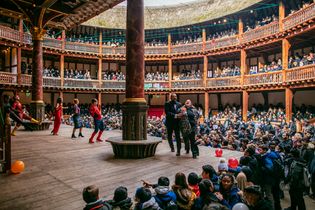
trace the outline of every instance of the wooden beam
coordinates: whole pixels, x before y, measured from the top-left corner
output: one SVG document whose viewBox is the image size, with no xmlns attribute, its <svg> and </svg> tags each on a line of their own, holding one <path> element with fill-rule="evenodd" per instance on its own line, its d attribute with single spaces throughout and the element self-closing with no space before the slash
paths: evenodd
<svg viewBox="0 0 315 210">
<path fill-rule="evenodd" d="M 292 107 L 293 101 L 293 93 L 292 89 L 288 88 L 285 88 L 285 99 L 286 105 L 285 103 L 286 118 L 286 122 L 289 123 L 292 118 L 292 109 L 293 105 Z"/>
<path fill-rule="evenodd" d="M 245 121 L 246 123 L 247 119 L 248 105 L 248 101 L 249 95 L 248 91 L 244 90 L 243 89 L 242 96 L 243 100 L 242 101 L 242 117 L 243 121 Z"/>
</svg>

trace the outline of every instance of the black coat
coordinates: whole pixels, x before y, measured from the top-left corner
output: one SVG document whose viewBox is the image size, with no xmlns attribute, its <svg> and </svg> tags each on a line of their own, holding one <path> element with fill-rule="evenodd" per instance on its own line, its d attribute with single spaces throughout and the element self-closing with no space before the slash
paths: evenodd
<svg viewBox="0 0 315 210">
<path fill-rule="evenodd" d="M 175 119 L 175 115 L 179 113 L 180 112 L 181 104 L 179 102 L 175 101 L 168 101 L 170 102 L 166 102 L 165 105 L 166 120 L 166 126 L 171 126 L 175 124 L 178 125 L 179 121 L 179 119 Z"/>
<path fill-rule="evenodd" d="M 253 207 L 248 208 L 251 210 L 273 210 L 273 206 L 271 202 L 268 200 L 264 199 L 260 199 L 257 204 Z"/>
</svg>

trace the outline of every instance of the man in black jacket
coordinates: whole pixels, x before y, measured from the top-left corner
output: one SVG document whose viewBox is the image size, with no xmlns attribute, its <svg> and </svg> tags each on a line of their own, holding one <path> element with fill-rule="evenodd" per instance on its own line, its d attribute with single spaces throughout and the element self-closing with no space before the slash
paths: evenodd
<svg viewBox="0 0 315 210">
<path fill-rule="evenodd" d="M 180 156 L 181 143 L 180 136 L 179 123 L 180 119 L 179 118 L 179 114 L 181 105 L 178 101 L 177 103 L 177 95 L 174 93 L 172 93 L 171 96 L 171 100 L 165 103 L 166 123 L 168 139 L 169 144 L 172 152 L 174 152 L 175 151 L 174 146 L 172 139 L 172 138 L 173 131 L 175 131 L 175 135 L 177 147 L 177 152 L 176 156 Z"/>
</svg>

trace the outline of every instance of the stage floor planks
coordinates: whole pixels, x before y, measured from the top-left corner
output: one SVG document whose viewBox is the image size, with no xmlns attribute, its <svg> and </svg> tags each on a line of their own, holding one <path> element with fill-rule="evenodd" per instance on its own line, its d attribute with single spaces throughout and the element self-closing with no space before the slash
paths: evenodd
<svg viewBox="0 0 315 210">
<path fill-rule="evenodd" d="M 81 191 L 84 187 L 93 184 L 97 185 L 100 189 L 100 195 L 105 197 L 111 200 L 115 188 L 121 185 L 128 187 L 129 196 L 133 198 L 136 188 L 142 185 L 142 179 L 156 184 L 158 177 L 163 176 L 169 177 L 172 184 L 176 172 L 182 171 L 187 175 L 191 172 L 201 173 L 201 167 L 205 164 L 211 164 L 217 169 L 219 158 L 214 157 L 214 150 L 206 147 L 199 147 L 201 156 L 197 159 L 192 159 L 191 155 L 182 154 L 180 157 L 176 157 L 175 153 L 171 153 L 166 141 L 163 141 L 157 148 L 156 156 L 151 158 L 132 160 L 115 159 L 111 147 L 110 143 L 102 143 L 88 144 L 88 138 L 93 131 L 90 129 L 85 129 L 83 133 L 86 137 L 73 140 L 71 138 L 72 127 L 63 125 L 60 130 L 59 136 L 52 136 L 49 131 L 28 132 L 21 130 L 17 131 L 17 136 L 12 138 L 12 148 L 13 160 L 20 160 L 24 161 L 26 167 L 23 173 L 16 175 L 0 175 L 0 209 L 82 209 L 85 204 L 82 199 Z M 227 159 L 230 157 L 240 157 L 242 153 L 224 150 L 223 156 Z M 103 139 L 110 136 L 121 136 L 120 131 L 107 131 L 103 133 Z M 314 202 L 308 199 L 307 204 L 311 210 L 315 208 Z"/>
</svg>

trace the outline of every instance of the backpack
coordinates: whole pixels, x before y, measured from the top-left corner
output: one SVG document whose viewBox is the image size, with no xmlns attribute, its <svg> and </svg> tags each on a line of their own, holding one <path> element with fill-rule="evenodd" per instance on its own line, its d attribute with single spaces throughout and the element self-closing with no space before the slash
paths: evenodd
<svg viewBox="0 0 315 210">
<path fill-rule="evenodd" d="M 157 194 L 155 197 L 154 195 L 154 197 L 156 201 L 162 209 L 167 210 L 178 210 L 178 207 L 176 203 L 172 200 L 168 200 L 164 201 L 162 199 L 161 200 Z"/>
<path fill-rule="evenodd" d="M 308 167 L 303 167 L 303 182 L 304 186 L 308 188 L 309 186 L 310 188 L 311 182 L 311 176 L 308 169 L 306 168 Z"/>
<path fill-rule="evenodd" d="M 283 180 L 285 177 L 285 171 L 284 166 L 281 161 L 280 159 L 272 159 L 273 167 L 273 173 L 274 177 L 278 179 L 279 180 Z"/>
</svg>

